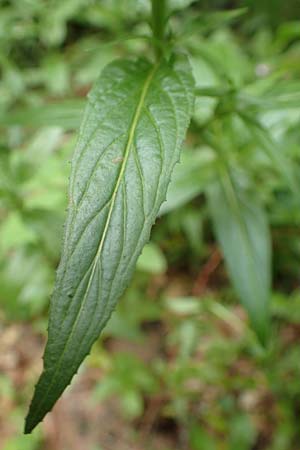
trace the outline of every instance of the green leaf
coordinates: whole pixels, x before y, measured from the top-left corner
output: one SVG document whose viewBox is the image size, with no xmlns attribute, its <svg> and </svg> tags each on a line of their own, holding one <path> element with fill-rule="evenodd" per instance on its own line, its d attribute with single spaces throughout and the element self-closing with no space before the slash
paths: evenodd
<svg viewBox="0 0 300 450">
<path fill-rule="evenodd" d="M 218 180 L 211 184 L 207 191 L 209 205 L 216 234 L 224 255 L 230 277 L 237 293 L 249 314 L 253 327 L 262 343 L 266 342 L 268 332 L 270 288 L 271 280 L 271 243 L 268 225 L 263 209 L 257 199 L 249 195 L 237 182 L 227 168 L 222 167 Z"/>
<path fill-rule="evenodd" d="M 152 243 L 148 243 L 144 248 L 137 262 L 137 269 L 151 274 L 162 274 L 166 271 L 167 267 L 167 262 L 165 258 L 163 253 L 158 246 Z"/>
<path fill-rule="evenodd" d="M 161 215 L 165 214 L 185 204 L 193 199 L 203 192 L 205 186 L 213 173 L 214 163 L 214 153 L 208 148 L 203 147 L 193 151 L 185 150 L 182 152 L 181 163 L 175 167 L 171 182 L 168 190 L 167 201 L 162 206 L 159 213 Z"/>
<path fill-rule="evenodd" d="M 189 37 L 195 33 L 202 33 L 202 34 L 210 32 L 216 29 L 221 29 L 219 28 L 224 27 L 243 15 L 247 12 L 247 8 L 240 8 L 228 11 L 224 11 L 210 12 L 203 13 L 195 17 L 189 17 L 182 26 L 183 30 L 180 36 L 181 39 L 185 39 Z"/>
<path fill-rule="evenodd" d="M 27 244 L 36 242 L 36 236 L 33 230 L 26 226 L 22 217 L 17 211 L 11 211 L 0 226 L 1 237 L 0 242 L 0 248 L 2 252 L 6 252 L 16 247 Z"/>
<path fill-rule="evenodd" d="M 130 61 L 120 60 L 112 63 L 105 68 L 90 94 L 72 164 L 69 195 L 69 204 L 62 255 L 50 308 L 49 335 L 44 357 L 44 370 L 38 383 L 26 422 L 25 433 L 30 432 L 53 406 L 71 380 L 102 330 L 130 280 L 135 268 L 136 261 L 149 237 L 152 225 L 165 198 L 173 167 L 179 158 L 180 150 L 192 114 L 194 84 L 187 58 L 181 56 L 152 65 L 145 60 Z"/>
<path fill-rule="evenodd" d="M 64 129 L 71 130 L 78 128 L 81 120 L 84 107 L 84 99 L 74 99 L 72 100 L 65 100 L 60 102 L 34 106 L 20 107 L 10 111 L 0 114 L 0 119 L 2 126 L 11 126 L 18 125 L 27 126 L 34 128 L 44 126 L 58 126 Z"/>
<path fill-rule="evenodd" d="M 254 138 L 258 144 L 266 153 L 272 162 L 277 171 L 285 180 L 291 191 L 295 196 L 295 197 L 299 199 L 299 183 L 292 162 L 283 151 L 280 144 L 274 140 L 268 130 L 258 121 L 250 115 L 240 112 L 239 115 L 248 127 Z"/>
<path fill-rule="evenodd" d="M 191 446 L 192 450 L 216 450 L 217 448 L 217 444 L 214 437 L 210 436 L 210 435 L 204 428 L 199 426 L 199 425 L 194 424 L 191 426 L 190 433 L 190 438 Z"/>
</svg>

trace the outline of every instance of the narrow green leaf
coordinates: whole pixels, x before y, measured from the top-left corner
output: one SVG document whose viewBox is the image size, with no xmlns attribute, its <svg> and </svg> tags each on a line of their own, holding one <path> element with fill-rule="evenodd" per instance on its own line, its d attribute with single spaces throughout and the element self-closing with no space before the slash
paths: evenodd
<svg viewBox="0 0 300 450">
<path fill-rule="evenodd" d="M 194 151 L 186 150 L 182 151 L 181 163 L 175 167 L 170 185 L 168 189 L 167 201 L 163 203 L 159 213 L 161 215 L 165 214 L 177 208 L 182 206 L 196 197 L 203 192 L 207 183 L 214 173 L 214 153 L 208 148 L 203 147 Z"/>
<path fill-rule="evenodd" d="M 64 129 L 71 130 L 78 128 L 83 114 L 85 103 L 83 99 L 74 99 L 72 100 L 66 100 L 59 102 L 36 106 L 21 107 L 11 111 L 0 114 L 0 122 L 2 126 L 12 126 L 16 125 L 27 126 L 33 128 L 44 126 L 58 126 Z"/>
<path fill-rule="evenodd" d="M 269 131 L 257 120 L 250 115 L 242 112 L 238 113 L 247 126 L 256 141 L 266 153 L 272 162 L 277 171 L 285 180 L 291 191 L 295 196 L 295 197 L 299 199 L 299 182 L 293 166 L 292 162 L 282 150 L 280 144 L 275 141 Z"/>
<path fill-rule="evenodd" d="M 223 167 L 219 175 L 219 179 L 210 185 L 207 191 L 209 205 L 216 234 L 224 255 L 230 277 L 237 293 L 249 314 L 251 323 L 262 343 L 266 342 L 268 332 L 270 287 L 271 283 L 271 242 L 269 230 L 266 218 L 260 203 L 243 189 L 232 176 L 228 169 Z"/>
<path fill-rule="evenodd" d="M 128 284 L 134 271 L 136 261 L 149 237 L 152 225 L 165 198 L 173 167 L 179 158 L 180 150 L 192 112 L 194 85 L 190 67 L 185 57 L 176 57 L 169 62 L 163 61 L 153 66 L 145 60 L 130 61 L 122 60 L 112 63 L 105 68 L 90 94 L 73 160 L 69 194 L 69 204 L 62 255 L 50 308 L 49 335 L 44 357 L 44 370 L 37 385 L 26 422 L 25 432 L 29 433 L 53 406 L 71 380 L 107 322 L 119 298 Z"/>
<path fill-rule="evenodd" d="M 201 33 L 203 34 L 228 25 L 232 22 L 246 13 L 247 13 L 247 8 L 239 8 L 234 10 L 226 11 L 222 11 L 203 13 L 195 17 L 193 16 L 188 18 L 183 25 L 183 30 L 180 36 L 180 39 L 183 40 L 188 38 L 195 33 Z"/>
<path fill-rule="evenodd" d="M 153 243 L 149 242 L 151 243 L 146 244 L 140 256 L 137 261 L 137 266 L 136 266 L 138 270 L 143 271 L 150 274 L 163 274 L 167 269 L 167 262 L 165 257 L 163 253 L 159 247 Z"/>
</svg>

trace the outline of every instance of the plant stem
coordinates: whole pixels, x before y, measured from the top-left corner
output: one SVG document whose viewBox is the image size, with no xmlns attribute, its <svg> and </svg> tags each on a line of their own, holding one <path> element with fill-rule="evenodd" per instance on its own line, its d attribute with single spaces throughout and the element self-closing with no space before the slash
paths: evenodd
<svg viewBox="0 0 300 450">
<path fill-rule="evenodd" d="M 154 41 L 155 50 L 157 58 L 161 57 L 163 52 L 165 36 L 165 31 L 167 20 L 167 0 L 151 0 L 152 8 L 152 14 L 151 23 Z"/>
</svg>

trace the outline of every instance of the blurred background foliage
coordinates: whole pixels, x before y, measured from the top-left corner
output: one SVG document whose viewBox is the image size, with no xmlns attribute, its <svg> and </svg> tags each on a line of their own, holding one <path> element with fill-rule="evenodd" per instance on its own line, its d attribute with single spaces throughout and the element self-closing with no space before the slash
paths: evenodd
<svg viewBox="0 0 300 450">
<path fill-rule="evenodd" d="M 148 244 L 139 260 L 134 280 L 118 307 L 102 338 L 95 346 L 74 384 L 42 426 L 31 436 L 22 436 L 23 419 L 34 381 L 41 368 L 40 358 L 46 335 L 47 310 L 59 257 L 71 157 L 87 93 L 105 64 L 115 58 L 136 54 L 151 55 L 149 43 L 150 29 L 148 24 L 149 4 L 148 0 L 0 0 L 0 314 L 0 446 L 2 450 L 33 449 L 141 450 L 298 450 L 300 439 L 300 293 L 299 289 L 300 155 L 300 9 L 298 0 L 283 2 L 278 0 L 210 1 L 169 0 L 172 13 L 170 24 L 176 45 L 190 53 L 198 94 L 194 115 L 180 164 L 176 169 L 167 198 Z M 249 310 L 249 296 L 270 296 L 272 321 L 267 349 L 261 347 L 238 300 L 242 298 Z M 245 222 L 257 259 L 253 277 L 245 277 L 244 243 L 225 186 L 234 191 L 235 206 Z M 255 281 L 261 275 L 261 293 Z"/>
</svg>

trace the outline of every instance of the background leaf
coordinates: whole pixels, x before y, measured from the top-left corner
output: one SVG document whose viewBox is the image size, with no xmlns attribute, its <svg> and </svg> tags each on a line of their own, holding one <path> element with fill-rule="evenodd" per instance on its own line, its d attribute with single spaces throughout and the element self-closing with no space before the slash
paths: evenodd
<svg viewBox="0 0 300 450">
<path fill-rule="evenodd" d="M 175 167 L 171 182 L 168 190 L 166 202 L 163 203 L 160 211 L 160 215 L 165 214 L 187 203 L 204 191 L 204 187 L 210 178 L 213 172 L 214 158 L 214 153 L 208 148 L 200 148 L 202 149 L 192 151 L 186 150 L 182 152 L 180 164 Z M 199 175 L 201 172 L 201 178 Z"/>
<path fill-rule="evenodd" d="M 137 261 L 137 269 L 148 273 L 157 274 L 161 274 L 165 272 L 167 268 L 167 263 L 163 253 L 158 246 L 152 243 L 145 244 L 145 246 L 140 256 Z"/>
<path fill-rule="evenodd" d="M 237 293 L 248 312 L 253 326 L 262 342 L 266 341 L 268 332 L 269 312 L 268 306 L 269 304 L 271 277 L 271 247 L 269 230 L 264 212 L 259 202 L 245 191 L 232 176 L 228 169 L 223 167 L 219 174 L 219 178 L 207 188 L 207 197 L 215 231 L 223 252 L 229 274 Z"/>
<path fill-rule="evenodd" d="M 7 112 L 1 116 L 1 124 L 6 126 L 15 125 L 20 125 L 33 127 L 50 126 L 59 126 L 65 129 L 75 129 L 79 127 L 82 116 L 82 113 L 84 109 L 84 100 L 80 99 L 66 100 L 50 104 L 33 106 L 20 108 L 10 112 Z"/>
</svg>

